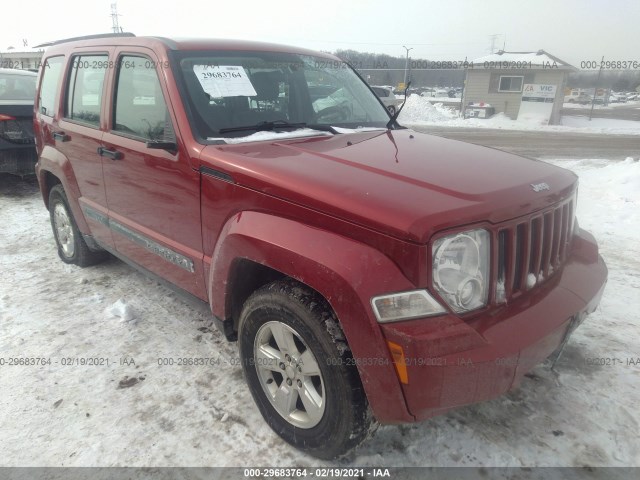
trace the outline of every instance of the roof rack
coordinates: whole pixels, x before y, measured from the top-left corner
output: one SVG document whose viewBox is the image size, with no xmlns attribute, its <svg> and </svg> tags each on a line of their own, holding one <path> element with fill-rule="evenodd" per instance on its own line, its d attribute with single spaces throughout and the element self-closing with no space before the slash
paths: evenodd
<svg viewBox="0 0 640 480">
<path fill-rule="evenodd" d="M 47 47 L 64 43 L 75 41 L 95 39 L 109 38 L 124 37 L 135 37 L 135 34 L 128 32 L 124 32 L 122 33 L 116 33 L 98 34 L 76 37 L 68 38 L 44 43 L 36 46 L 35 48 Z"/>
</svg>

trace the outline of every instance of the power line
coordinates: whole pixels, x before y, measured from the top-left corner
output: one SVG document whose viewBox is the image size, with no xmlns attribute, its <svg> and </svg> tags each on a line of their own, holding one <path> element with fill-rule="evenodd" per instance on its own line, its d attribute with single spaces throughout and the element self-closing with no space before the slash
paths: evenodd
<svg viewBox="0 0 640 480">
<path fill-rule="evenodd" d="M 397 43 L 366 42 L 338 41 L 317 40 L 303 39 L 296 39 L 296 41 L 304 42 L 323 43 L 339 44 L 360 45 L 368 45 L 391 46 L 402 46 L 405 44 Z M 481 45 L 485 42 L 461 42 L 459 43 L 411 43 L 411 45 L 420 46 L 448 46 L 471 45 Z"/>
</svg>

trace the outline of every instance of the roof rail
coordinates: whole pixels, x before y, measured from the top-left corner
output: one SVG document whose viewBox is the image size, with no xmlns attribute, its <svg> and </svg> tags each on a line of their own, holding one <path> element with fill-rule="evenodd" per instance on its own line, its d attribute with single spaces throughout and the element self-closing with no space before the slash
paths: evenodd
<svg viewBox="0 0 640 480">
<path fill-rule="evenodd" d="M 98 34 L 76 37 L 68 38 L 45 43 L 38 45 L 33 48 L 47 47 L 64 43 L 75 41 L 85 40 L 106 38 L 127 37 L 135 37 L 135 34 L 128 32 L 124 32 L 122 33 L 114 33 Z"/>
</svg>

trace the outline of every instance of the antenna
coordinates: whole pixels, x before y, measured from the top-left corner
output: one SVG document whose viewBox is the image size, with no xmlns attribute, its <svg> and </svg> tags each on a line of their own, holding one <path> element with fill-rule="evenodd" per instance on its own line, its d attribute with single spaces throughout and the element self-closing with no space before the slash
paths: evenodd
<svg viewBox="0 0 640 480">
<path fill-rule="evenodd" d="M 495 53 L 495 44 L 497 39 L 500 34 L 493 34 L 488 36 L 491 41 L 490 53 L 492 54 Z"/>
<path fill-rule="evenodd" d="M 118 19 L 119 15 L 117 12 L 117 3 L 113 3 L 112 2 L 111 7 L 112 29 L 113 33 L 120 33 L 124 30 L 119 26 L 119 22 Z"/>
</svg>

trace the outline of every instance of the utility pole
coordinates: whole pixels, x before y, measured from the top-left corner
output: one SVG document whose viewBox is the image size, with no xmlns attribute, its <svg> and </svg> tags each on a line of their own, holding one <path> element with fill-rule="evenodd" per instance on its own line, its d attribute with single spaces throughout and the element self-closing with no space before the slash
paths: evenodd
<svg viewBox="0 0 640 480">
<path fill-rule="evenodd" d="M 121 33 L 122 31 L 121 27 L 119 25 L 118 19 L 119 15 L 117 12 L 117 3 L 112 3 L 111 5 L 111 9 L 112 27 L 113 33 Z"/>
<path fill-rule="evenodd" d="M 404 80 L 405 88 L 406 88 L 408 77 L 409 57 L 409 51 L 413 49 L 413 47 L 409 48 L 403 45 L 403 49 L 404 47 L 406 51 L 406 56 L 405 71 Z"/>
<path fill-rule="evenodd" d="M 594 89 L 594 93 L 592 99 L 592 103 L 589 116 L 589 121 L 591 121 L 597 94 L 598 90 L 598 86 L 600 85 L 600 81 L 602 72 L 602 68 L 604 63 L 604 56 L 603 56 L 601 61 L 595 88 Z M 603 92 L 603 105 L 605 105 L 606 96 L 606 92 Z"/>
</svg>

